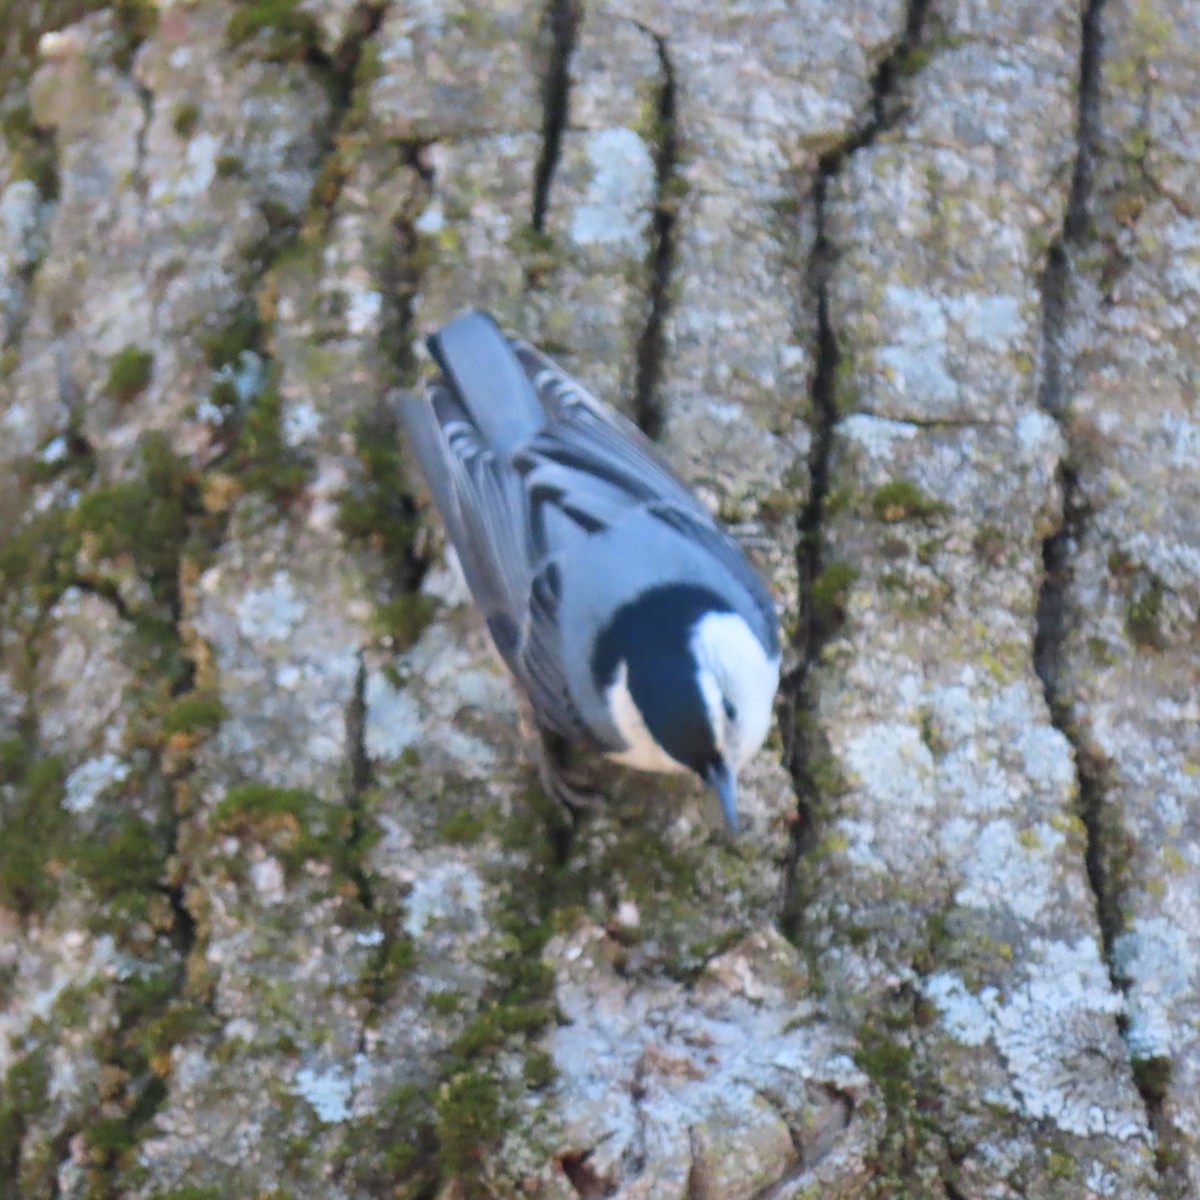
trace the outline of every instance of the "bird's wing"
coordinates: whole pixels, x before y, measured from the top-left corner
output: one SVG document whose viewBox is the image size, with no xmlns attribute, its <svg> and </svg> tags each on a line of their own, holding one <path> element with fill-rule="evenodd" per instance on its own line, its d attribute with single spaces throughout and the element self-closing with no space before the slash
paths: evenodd
<svg viewBox="0 0 1200 1200">
<path fill-rule="evenodd" d="M 516 349 L 550 418 L 548 426 L 529 442 L 514 462 L 530 480 L 554 495 L 556 505 L 580 523 L 599 528 L 612 525 L 636 505 L 706 551 L 746 591 L 754 610 L 744 613 L 771 654 L 777 653 L 777 621 L 773 599 L 735 541 L 717 525 L 709 512 L 660 460 L 654 447 L 631 422 L 597 401 L 551 361 L 534 348 L 518 342 Z"/>
<path fill-rule="evenodd" d="M 709 513 L 659 460 L 651 444 L 632 424 L 594 399 L 551 361 L 524 343 L 513 343 L 516 356 L 547 417 L 544 426 L 515 447 L 494 447 L 452 386 L 435 381 L 423 397 L 408 398 L 399 410 L 474 597 L 483 611 L 497 648 L 530 698 L 540 724 L 571 737 L 594 735 L 576 707 L 568 685 L 558 613 L 562 591 L 560 571 L 579 542 L 614 526 L 634 510 L 652 516 L 699 546 L 749 592 L 765 644 L 774 645 L 775 617 L 770 597 L 734 542 L 717 527 Z"/>
<path fill-rule="evenodd" d="M 658 499 L 669 502 L 712 523 L 709 513 L 661 461 L 654 446 L 635 424 L 591 395 L 549 358 L 527 343 L 515 342 L 514 348 L 534 386 L 555 432 L 569 439 L 590 454 L 592 463 L 602 471 L 603 475 L 621 483 L 630 495 L 640 500 Z"/>
<path fill-rule="evenodd" d="M 468 586 L 486 618 L 501 653 L 511 664 L 519 639 L 520 616 L 527 605 L 532 570 L 526 560 L 526 505 L 522 481 L 502 458 L 486 444 L 449 389 L 439 381 L 429 384 L 424 396 L 405 396 L 398 410 L 448 534 L 457 551 Z"/>
<path fill-rule="evenodd" d="M 557 616 L 560 587 L 557 563 L 548 556 L 545 531 L 533 523 L 546 520 L 544 489 L 531 489 L 506 458 L 489 447 L 449 387 L 435 380 L 423 395 L 403 396 L 398 411 L 461 564 L 470 591 L 484 615 L 494 643 L 532 702 L 539 724 L 569 737 L 587 736 L 587 726 L 572 701 L 563 671 Z"/>
</svg>

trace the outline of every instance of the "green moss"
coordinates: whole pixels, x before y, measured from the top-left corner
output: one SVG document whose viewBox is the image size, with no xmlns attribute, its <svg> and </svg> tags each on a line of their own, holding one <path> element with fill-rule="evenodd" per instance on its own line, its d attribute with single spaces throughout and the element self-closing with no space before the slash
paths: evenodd
<svg viewBox="0 0 1200 1200">
<path fill-rule="evenodd" d="M 67 509 L 55 508 L 39 513 L 34 513 L 6 534 L 0 532 L 0 602 L 10 609 L 14 625 L 31 610 L 39 612 L 53 605 L 72 580 L 79 539 L 72 526 Z"/>
<path fill-rule="evenodd" d="M 844 619 L 846 602 L 851 588 L 858 578 L 859 571 L 849 563 L 839 561 L 826 564 L 813 582 L 810 601 L 813 618 L 823 626 L 837 623 Z"/>
<path fill-rule="evenodd" d="M 66 770 L 58 757 L 33 757 L 30 747 L 17 737 L 0 742 L 0 827 L 5 833 L 0 839 L 0 904 L 25 916 L 46 911 L 58 896 L 58 877 L 67 848 L 70 825 L 68 816 L 62 806 Z"/>
<path fill-rule="evenodd" d="M 58 199 L 59 182 L 53 140 L 45 136 L 34 126 L 31 109 L 27 99 L 23 96 L 8 102 L 0 114 L 0 127 L 9 150 L 8 174 L 11 181 L 30 180 L 44 198 L 50 200 Z"/>
<path fill-rule="evenodd" d="M 1132 641 L 1142 647 L 1160 651 L 1166 647 L 1162 626 L 1163 604 L 1165 589 L 1161 580 L 1152 576 L 1127 602 L 1125 627 Z"/>
<path fill-rule="evenodd" d="M 285 507 L 299 496 L 308 482 L 311 467 L 309 462 L 287 445 L 282 428 L 282 402 L 276 386 L 273 381 L 249 403 L 243 415 L 235 437 L 230 460 L 230 473 L 240 480 L 247 489 L 262 495 L 278 507 Z"/>
<path fill-rule="evenodd" d="M 415 591 L 425 567 L 413 544 L 419 525 L 417 506 L 407 487 L 398 427 L 393 413 L 382 408 L 357 423 L 354 432 L 360 475 L 339 496 L 338 527 L 346 538 L 363 543 L 381 555 L 389 575 L 391 596 L 377 606 L 376 621 L 380 634 L 390 639 L 393 648 L 404 649 L 412 644 L 427 625 L 435 608 L 432 599 Z"/>
<path fill-rule="evenodd" d="M 227 37 L 232 44 L 239 45 L 255 40 L 263 58 L 275 61 L 303 60 L 319 43 L 319 25 L 314 17 L 300 8 L 297 0 L 243 0 L 235 8 L 227 26 Z"/>
<path fill-rule="evenodd" d="M 478 1179 L 478 1171 L 486 1150 L 497 1138 L 498 1131 L 503 1128 L 502 1090 L 496 1077 L 486 1066 L 470 1065 L 452 1075 L 441 1084 L 435 1098 L 439 1164 L 443 1178 Z M 483 1191 L 472 1188 L 466 1194 L 483 1196 Z"/>
<path fill-rule="evenodd" d="M 1059 1151 L 1051 1151 L 1047 1157 L 1046 1172 L 1049 1179 L 1069 1179 L 1076 1173 L 1076 1160 L 1069 1154 Z"/>
<path fill-rule="evenodd" d="M 429 1010 L 440 1016 L 451 1016 L 459 1012 L 464 1008 L 465 998 L 461 993 L 450 990 L 432 992 L 426 995 L 425 1002 Z"/>
<path fill-rule="evenodd" d="M 215 370 L 225 366 L 235 364 L 244 351 L 261 349 L 266 331 L 253 300 L 247 299 L 238 305 L 219 328 L 201 336 L 200 342 L 210 366 Z"/>
<path fill-rule="evenodd" d="M 417 947 L 412 938 L 405 932 L 396 928 L 398 915 L 384 922 L 383 939 L 372 955 L 360 979 L 360 991 L 374 1007 L 383 1004 L 394 991 L 396 984 L 411 973 L 417 961 Z"/>
<path fill-rule="evenodd" d="M 155 0 L 113 0 L 112 9 L 119 29 L 123 36 L 123 43 L 118 53 L 118 65 L 127 68 L 135 51 L 156 30 L 158 19 L 158 6 Z"/>
<path fill-rule="evenodd" d="M 912 481 L 900 479 L 891 481 L 877 489 L 872 498 L 872 510 L 877 519 L 889 523 L 912 519 L 927 519 L 948 511 L 944 504 L 928 496 Z"/>
<path fill-rule="evenodd" d="M 219 803 L 213 815 L 214 821 L 221 827 L 238 825 L 245 820 L 256 822 L 261 819 L 288 816 L 303 824 L 309 814 L 320 802 L 312 793 L 296 789 L 278 788 L 263 784 L 246 784 L 231 788 Z"/>
<path fill-rule="evenodd" d="M 1002 528 L 988 523 L 983 523 L 977 529 L 972 539 L 972 550 L 976 557 L 994 565 L 1002 563 L 1011 540 Z"/>
<path fill-rule="evenodd" d="M 167 1097 L 168 1052 L 178 1039 L 199 1028 L 211 1028 L 211 1019 L 196 1010 L 189 1021 L 182 1020 L 182 1006 L 175 998 L 184 974 L 180 964 L 159 964 L 142 959 L 135 970 L 122 977 L 112 993 L 116 1021 L 95 1044 L 107 1084 L 102 1118 L 94 1119 L 81 1130 L 88 1152 L 88 1196 L 102 1197 L 122 1195 L 135 1149 L 142 1139 L 150 1122 Z"/>
<path fill-rule="evenodd" d="M 521 225 L 514 230 L 511 239 L 511 248 L 519 255 L 541 261 L 546 265 L 552 265 L 557 253 L 557 244 L 551 232 L 536 229 L 531 225 Z"/>
<path fill-rule="evenodd" d="M 894 67 L 898 76 L 902 78 L 909 78 L 917 74 L 932 60 L 933 50 L 929 47 L 912 45 L 904 48 L 897 52 L 893 59 Z"/>
<path fill-rule="evenodd" d="M 557 1076 L 557 1070 L 553 1058 L 548 1052 L 535 1047 L 526 1054 L 524 1065 L 524 1077 L 526 1084 L 530 1089 L 537 1090 L 550 1086 L 555 1080 Z"/>
<path fill-rule="evenodd" d="M 419 592 L 409 592 L 394 597 L 378 604 L 375 613 L 375 624 L 380 634 L 388 639 L 393 650 L 404 651 L 413 645 L 430 622 L 436 608 L 435 600 Z"/>
<path fill-rule="evenodd" d="M 176 104 L 172 111 L 171 121 L 172 127 L 178 136 L 185 140 L 190 138 L 195 131 L 199 121 L 200 111 L 199 105 L 194 102 L 188 101 Z"/>
<path fill-rule="evenodd" d="M 288 870 L 295 871 L 310 859 L 324 859 L 333 865 L 336 880 L 344 880 L 352 866 L 348 841 L 351 831 L 352 815 L 348 808 L 328 806 L 312 793 L 298 789 L 277 788 L 265 784 L 253 783 L 232 787 L 214 811 L 213 822 L 223 832 L 255 838 L 267 844 Z"/>
<path fill-rule="evenodd" d="M 29 1125 L 45 1112 L 49 1104 L 49 1071 L 43 1053 L 36 1051 L 25 1054 L 12 1063 L 0 1084 L 0 1162 L 5 1170 L 10 1166 L 19 1168 L 22 1143 Z M 0 1195 L 17 1197 L 34 1193 L 23 1188 L 19 1192 L 17 1177 L 9 1180 L 0 1179 Z M 6 1183 L 15 1190 L 6 1191 Z"/>
<path fill-rule="evenodd" d="M 149 1200 L 225 1200 L 229 1193 L 226 1189 L 218 1187 L 207 1187 L 195 1185 L 186 1185 L 169 1191 L 156 1191 L 150 1195 Z"/>
<path fill-rule="evenodd" d="M 889 1114 L 902 1112 L 911 1106 L 914 1094 L 911 1079 L 913 1056 L 912 1050 L 888 1032 L 870 1025 L 859 1028 L 858 1046 L 854 1054 L 854 1061 L 868 1076 L 880 1091 Z"/>
<path fill-rule="evenodd" d="M 499 1002 L 485 1010 L 471 1022 L 453 1044 L 453 1052 L 467 1061 L 496 1052 L 511 1038 L 517 1035 L 525 1037 L 536 1036 L 551 1021 L 552 1013 L 545 1003 L 511 1003 Z"/>
<path fill-rule="evenodd" d="M 133 479 L 121 481 L 88 492 L 80 501 L 70 519 L 71 529 L 83 538 L 92 555 L 100 560 L 128 560 L 139 577 L 147 584 L 155 601 L 173 611 L 178 602 L 179 560 L 189 534 L 189 515 L 202 512 L 197 476 L 188 463 L 173 454 L 164 435 L 156 431 L 145 434 L 140 444 L 141 474 Z"/>
<path fill-rule="evenodd" d="M 350 104 L 346 114 L 344 126 L 347 131 L 361 130 L 366 124 L 370 115 L 371 85 L 383 75 L 383 69 L 380 50 L 376 39 L 370 39 L 362 47 L 355 69 Z"/>
<path fill-rule="evenodd" d="M 110 359 L 105 391 L 112 398 L 121 403 L 128 403 L 138 396 L 148 385 L 152 376 L 154 356 L 151 352 L 129 344 Z"/>
<path fill-rule="evenodd" d="M 929 750 L 935 759 L 943 757 L 948 752 L 948 746 L 938 727 L 934 723 L 932 716 L 928 713 L 922 713 L 920 720 L 920 734 L 922 742 Z"/>
<path fill-rule="evenodd" d="M 120 1158 L 133 1148 L 136 1143 L 135 1132 L 125 1116 L 99 1118 L 84 1128 L 83 1135 L 88 1148 L 96 1155 L 106 1158 Z"/>
<path fill-rule="evenodd" d="M 164 878 L 169 847 L 165 839 L 140 817 L 126 812 L 99 831 L 80 839 L 72 849 L 71 860 L 81 877 L 88 883 L 101 905 L 96 914 L 102 928 L 121 928 L 133 920 L 146 920 Z"/>
<path fill-rule="evenodd" d="M 177 734 L 208 735 L 219 726 L 225 715 L 225 709 L 219 697 L 213 693 L 196 691 L 183 696 L 174 702 L 163 716 L 162 731 L 168 737 Z"/>
<path fill-rule="evenodd" d="M 171 999 L 157 1011 L 148 1014 L 131 1028 L 131 1034 L 136 1043 L 137 1052 L 148 1061 L 167 1056 L 172 1048 L 186 1039 L 214 1029 L 218 1023 L 202 1004 L 186 1000 Z"/>
<path fill-rule="evenodd" d="M 488 982 L 482 995 L 469 1000 L 450 992 L 429 997 L 429 1009 L 442 1020 L 470 1010 L 471 1019 L 445 1050 L 435 1082 L 398 1088 L 381 1108 L 378 1121 L 362 1130 L 362 1144 L 352 1148 L 352 1170 L 356 1187 L 365 1194 L 381 1194 L 390 1188 L 404 1195 L 436 1195 L 452 1180 L 465 1200 L 480 1200 L 489 1195 L 486 1164 L 520 1112 L 518 1092 L 545 1087 L 553 1080 L 553 1064 L 537 1041 L 555 1017 L 552 972 L 543 961 L 544 945 L 553 932 L 566 892 L 587 892 L 593 883 L 564 868 L 548 838 L 537 838 L 519 877 L 503 885 L 492 952 L 486 961 Z M 530 851 L 531 814 L 525 810 L 513 822 L 512 837 Z"/>
<path fill-rule="evenodd" d="M 1119 661 L 1120 657 L 1115 648 L 1110 644 L 1106 638 L 1098 636 L 1091 636 L 1086 639 L 1086 644 L 1090 660 L 1094 665 L 1104 667 L 1116 665 Z"/>
<path fill-rule="evenodd" d="M 452 812 L 439 826 L 439 839 L 450 844 L 466 846 L 478 843 L 486 832 L 487 822 L 477 807 L 465 805 Z"/>
<path fill-rule="evenodd" d="M 365 541 L 382 554 L 391 566 L 399 588 L 407 590 L 416 580 L 418 565 L 414 559 L 413 541 L 419 525 L 416 505 L 407 487 L 398 426 L 391 412 L 381 409 L 357 423 L 354 430 L 355 450 L 361 470 L 360 477 L 339 496 L 338 524 L 341 531 L 348 538 Z"/>
<path fill-rule="evenodd" d="M 389 1093 L 380 1108 L 383 1124 L 382 1158 L 389 1184 L 400 1179 L 410 1184 L 408 1191 L 412 1196 L 422 1194 L 422 1186 L 437 1183 L 436 1148 L 432 1139 L 431 1107 L 428 1096 L 414 1084 L 403 1084 Z M 433 1194 L 435 1187 L 429 1187 L 429 1194 Z"/>
</svg>

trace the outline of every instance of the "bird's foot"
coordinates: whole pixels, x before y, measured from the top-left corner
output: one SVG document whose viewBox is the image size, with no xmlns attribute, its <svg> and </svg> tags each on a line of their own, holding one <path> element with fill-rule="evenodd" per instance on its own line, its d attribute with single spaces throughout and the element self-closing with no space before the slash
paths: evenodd
<svg viewBox="0 0 1200 1200">
<path fill-rule="evenodd" d="M 554 803 L 568 825 L 573 829 L 584 812 L 596 808 L 605 802 L 605 797 L 600 793 L 586 787 L 564 770 L 562 760 L 568 748 L 566 743 L 558 735 L 541 729 L 536 744 L 539 781 L 544 792 Z"/>
</svg>

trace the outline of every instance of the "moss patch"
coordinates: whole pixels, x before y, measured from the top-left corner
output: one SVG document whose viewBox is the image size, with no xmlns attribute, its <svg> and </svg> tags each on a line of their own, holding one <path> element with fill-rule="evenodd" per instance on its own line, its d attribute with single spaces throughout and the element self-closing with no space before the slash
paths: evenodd
<svg viewBox="0 0 1200 1200">
<path fill-rule="evenodd" d="M 1166 645 L 1162 624 L 1165 587 L 1157 577 L 1151 576 L 1136 590 L 1127 603 L 1126 612 L 1126 629 L 1132 641 L 1144 648 L 1161 651 Z"/>
<path fill-rule="evenodd" d="M 236 6 L 227 26 L 227 37 L 232 44 L 241 45 L 253 41 L 260 56 L 275 61 L 286 61 L 304 59 L 317 47 L 319 40 L 319 27 L 315 18 L 301 8 L 296 0 L 244 0 Z"/>
<path fill-rule="evenodd" d="M 333 865 L 335 881 L 350 878 L 354 865 L 349 841 L 353 816 L 349 807 L 328 805 L 311 792 L 298 789 L 277 788 L 259 782 L 232 787 L 213 812 L 213 822 L 221 832 L 254 838 L 266 845 L 292 874 L 310 859 L 322 859 Z"/>
<path fill-rule="evenodd" d="M 415 554 L 413 543 L 419 526 L 417 506 L 407 486 L 397 421 L 389 411 L 381 408 L 369 417 L 360 420 L 354 428 L 355 450 L 361 472 L 359 478 L 348 486 L 339 499 L 338 525 L 343 534 L 350 539 L 364 541 L 384 556 L 397 591 L 411 589 L 419 579 L 424 565 Z"/>
<path fill-rule="evenodd" d="M 556 927 L 563 902 L 591 885 L 559 861 L 548 837 L 537 837 L 519 880 L 505 878 L 492 952 L 487 962 L 488 982 L 481 996 L 464 1006 L 461 996 L 439 992 L 430 1006 L 444 1021 L 469 1008 L 474 1014 L 445 1050 L 434 1079 L 398 1086 L 381 1106 L 377 1120 L 361 1125 L 344 1148 L 353 1185 L 368 1195 L 390 1188 L 402 1195 L 436 1195 L 452 1183 L 463 1200 L 481 1200 L 494 1194 L 484 1165 L 518 1117 L 517 1095 L 548 1086 L 554 1079 L 553 1062 L 536 1041 L 555 1017 L 552 972 L 543 961 L 544 946 Z M 525 811 L 513 820 L 512 837 L 528 850 L 537 814 Z"/>
<path fill-rule="evenodd" d="M 246 300 L 235 308 L 226 321 L 217 329 L 202 336 L 200 342 L 210 366 L 215 370 L 225 366 L 235 364 L 243 352 L 260 348 L 266 333 L 265 327 L 252 300 Z"/>
<path fill-rule="evenodd" d="M 219 697 L 213 693 L 196 691 L 182 696 L 173 702 L 162 718 L 162 733 L 168 737 L 176 735 L 205 736 L 214 731 L 220 724 L 225 714 L 225 709 Z"/>
<path fill-rule="evenodd" d="M 17 1200 L 23 1195 L 35 1195 L 31 1188 L 36 1181 L 25 1178 L 21 1169 L 21 1150 L 28 1128 L 49 1106 L 49 1072 L 43 1052 L 35 1048 L 15 1060 L 0 1083 L 0 1171 L 9 1175 L 7 1179 L 0 1176 L 0 1196 Z M 40 1180 L 47 1190 L 41 1194 L 49 1194 L 49 1180 Z"/>
<path fill-rule="evenodd" d="M 129 813 L 123 813 L 100 830 L 80 839 L 73 848 L 71 856 L 73 864 L 81 877 L 87 882 L 100 904 L 96 911 L 97 929 L 123 931 L 131 922 L 152 920 L 154 903 L 163 893 L 169 847 L 169 839 L 140 817 Z"/>
<path fill-rule="evenodd" d="M 5 832 L 0 839 L 0 904 L 25 916 L 46 911 L 58 896 L 58 880 L 68 848 L 70 820 L 62 806 L 66 769 L 57 757 L 34 757 L 29 743 L 19 737 L 0 741 L 0 828 Z"/>
<path fill-rule="evenodd" d="M 884 522 L 891 523 L 907 520 L 925 520 L 947 512 L 946 505 L 930 497 L 913 481 L 900 479 L 891 481 L 877 489 L 872 498 L 872 510 L 876 518 Z"/>
<path fill-rule="evenodd" d="M 338 525 L 345 538 L 365 544 L 382 557 L 388 577 L 390 596 L 377 606 L 376 619 L 380 634 L 389 639 L 393 648 L 403 650 L 414 642 L 432 617 L 434 602 L 416 590 L 425 571 L 425 560 L 416 552 L 414 541 L 419 525 L 417 506 L 406 485 L 398 425 L 390 411 L 382 408 L 355 426 L 355 445 L 361 475 L 344 490 L 339 499 Z"/>
<path fill-rule="evenodd" d="M 189 101 L 176 104 L 172 111 L 171 118 L 172 128 L 179 137 L 185 140 L 190 139 L 198 125 L 200 116 L 200 109 L 198 104 Z"/>
<path fill-rule="evenodd" d="M 125 347 L 110 359 L 108 372 L 105 384 L 105 391 L 112 398 L 121 403 L 128 403 L 138 396 L 149 384 L 153 371 L 153 353 L 133 345 Z"/>
<path fill-rule="evenodd" d="M 72 522 L 70 511 L 64 508 L 53 508 L 39 513 L 32 513 L 0 541 L 0 602 L 14 626 L 24 626 L 39 613 L 53 605 L 74 577 L 74 564 L 79 545 L 79 536 Z"/>
<path fill-rule="evenodd" d="M 148 587 L 155 602 L 173 615 L 178 609 L 179 561 L 190 532 L 189 517 L 203 513 L 196 473 L 187 462 L 173 454 L 163 433 L 149 432 L 140 440 L 141 473 L 133 479 L 115 482 L 85 494 L 70 518 L 71 529 L 83 539 L 85 553 L 96 561 L 127 562 Z"/>
<path fill-rule="evenodd" d="M 810 605 L 813 620 L 822 628 L 836 628 L 844 620 L 846 603 L 851 589 L 859 574 L 856 568 L 846 562 L 833 562 L 825 565 L 812 584 L 810 595 Z"/>
</svg>

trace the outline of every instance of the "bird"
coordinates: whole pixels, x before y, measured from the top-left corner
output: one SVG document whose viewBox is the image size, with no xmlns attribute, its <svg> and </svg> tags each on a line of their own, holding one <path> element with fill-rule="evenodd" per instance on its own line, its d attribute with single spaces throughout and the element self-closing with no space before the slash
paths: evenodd
<svg viewBox="0 0 1200 1200">
<path fill-rule="evenodd" d="M 717 794 L 730 832 L 738 829 L 737 774 L 768 736 L 780 669 L 779 626 L 772 596 L 733 538 L 720 528 L 706 507 L 666 466 L 651 443 L 632 422 L 593 396 L 533 344 L 506 335 L 489 313 L 468 307 L 426 339 L 438 374 L 397 402 L 400 422 L 496 649 L 529 703 L 544 743 L 585 746 L 627 766 L 649 772 L 693 772 Z M 557 795 L 571 807 L 572 792 L 564 785 Z"/>
</svg>

